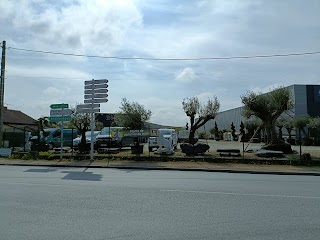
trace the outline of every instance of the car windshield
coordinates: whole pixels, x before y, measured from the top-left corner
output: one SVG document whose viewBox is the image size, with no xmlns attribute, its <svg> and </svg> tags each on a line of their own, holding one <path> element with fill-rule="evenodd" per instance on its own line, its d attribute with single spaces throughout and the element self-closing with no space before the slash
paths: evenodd
<svg viewBox="0 0 320 240">
<path fill-rule="evenodd" d="M 161 134 L 165 135 L 169 135 L 173 132 L 170 130 L 165 130 L 161 132 L 163 133 Z"/>
<path fill-rule="evenodd" d="M 110 127 L 106 127 L 102 129 L 100 134 L 103 135 L 109 135 L 109 131 L 110 133 L 109 128 Z"/>
<path fill-rule="evenodd" d="M 86 138 L 91 138 L 91 131 L 87 131 L 85 134 Z M 94 137 L 96 137 L 100 132 L 101 131 L 94 131 Z"/>
</svg>

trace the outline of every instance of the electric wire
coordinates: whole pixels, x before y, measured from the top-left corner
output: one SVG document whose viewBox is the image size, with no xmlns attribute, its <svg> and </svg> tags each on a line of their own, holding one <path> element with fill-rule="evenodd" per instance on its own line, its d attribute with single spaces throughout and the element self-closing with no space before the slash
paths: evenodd
<svg viewBox="0 0 320 240">
<path fill-rule="evenodd" d="M 97 58 L 107 59 L 128 60 L 142 60 L 165 61 L 191 61 L 214 60 L 221 60 L 244 59 L 264 58 L 285 57 L 302 56 L 311 55 L 315 55 L 320 54 L 320 51 L 308 52 L 287 53 L 281 54 L 273 54 L 261 55 L 241 56 L 219 57 L 210 57 L 188 58 L 163 58 L 141 57 L 130 57 L 110 56 L 88 55 L 82 54 L 78 54 L 58 52 L 47 51 L 27 49 L 22 48 L 8 47 L 8 49 L 12 49 L 13 50 L 29 52 L 45 54 L 59 55 L 68 56 L 78 57 Z"/>
</svg>

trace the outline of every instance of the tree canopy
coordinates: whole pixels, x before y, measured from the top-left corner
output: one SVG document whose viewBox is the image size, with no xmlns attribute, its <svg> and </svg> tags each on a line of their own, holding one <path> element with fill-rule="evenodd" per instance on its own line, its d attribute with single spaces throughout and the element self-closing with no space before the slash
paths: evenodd
<svg viewBox="0 0 320 240">
<path fill-rule="evenodd" d="M 244 109 L 242 113 L 245 117 L 250 118 L 251 116 L 255 116 L 261 119 L 266 130 L 267 134 L 267 143 L 270 143 L 276 139 L 275 128 L 276 121 L 280 115 L 284 112 L 293 108 L 293 103 L 292 96 L 290 92 L 287 88 L 283 87 L 279 87 L 266 94 L 257 94 L 253 92 L 249 92 L 245 95 L 241 96 L 242 103 L 244 104 Z"/>
<path fill-rule="evenodd" d="M 207 122 L 210 120 L 215 118 L 220 108 L 220 103 L 215 95 L 211 100 L 210 97 L 206 103 L 200 103 L 198 97 L 194 96 L 193 97 L 187 98 L 182 100 L 183 109 L 186 114 L 190 119 L 190 126 L 189 143 L 194 144 L 195 142 L 194 138 L 195 134 L 195 131 L 202 126 Z"/>
<path fill-rule="evenodd" d="M 125 127 L 131 129 L 143 129 L 145 125 L 145 124 L 150 118 L 152 114 L 153 113 L 149 110 L 148 110 L 142 105 L 136 102 L 129 102 L 126 98 L 122 98 L 121 106 L 120 107 L 120 111 L 116 114 L 115 119 L 119 126 Z"/>
</svg>

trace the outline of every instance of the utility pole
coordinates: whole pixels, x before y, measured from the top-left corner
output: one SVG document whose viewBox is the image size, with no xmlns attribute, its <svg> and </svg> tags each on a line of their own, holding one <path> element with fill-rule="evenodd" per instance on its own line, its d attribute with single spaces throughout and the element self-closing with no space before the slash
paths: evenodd
<svg viewBox="0 0 320 240">
<path fill-rule="evenodd" d="M 1 66 L 1 70 L 0 89 L 0 145 L 2 148 L 3 144 L 3 121 L 4 103 L 4 90 L 5 72 L 5 66 L 6 48 L 6 41 L 3 41 L 2 44 L 2 53 Z"/>
</svg>

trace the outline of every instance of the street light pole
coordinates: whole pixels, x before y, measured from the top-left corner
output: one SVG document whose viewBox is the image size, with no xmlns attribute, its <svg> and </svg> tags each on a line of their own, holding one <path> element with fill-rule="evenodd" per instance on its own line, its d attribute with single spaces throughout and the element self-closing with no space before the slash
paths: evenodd
<svg viewBox="0 0 320 240">
<path fill-rule="evenodd" d="M 1 66 L 1 70 L 0 89 L 0 146 L 3 146 L 3 124 L 4 100 L 4 90 L 5 72 L 5 67 L 6 49 L 6 41 L 3 41 L 2 46 L 2 53 Z"/>
</svg>

